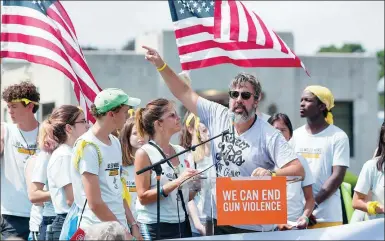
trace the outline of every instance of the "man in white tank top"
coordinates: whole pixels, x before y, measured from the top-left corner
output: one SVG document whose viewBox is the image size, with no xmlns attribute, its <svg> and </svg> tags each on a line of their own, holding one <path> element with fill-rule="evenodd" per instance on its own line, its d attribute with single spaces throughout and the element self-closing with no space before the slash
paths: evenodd
<svg viewBox="0 0 385 241">
<path fill-rule="evenodd" d="M 37 91 L 36 87 L 30 82 L 21 82 L 21 83 L 9 86 L 3 91 L 2 96 L 3 100 L 7 103 L 8 113 L 14 124 L 5 123 L 1 123 L 1 142 L 0 146 L 1 160 L 1 212 L 2 216 L 0 230 L 2 238 L 7 238 L 11 236 L 17 236 L 27 240 L 29 232 L 29 222 L 31 207 L 31 203 L 28 197 L 24 171 L 24 167 L 26 160 L 36 152 L 39 124 L 34 115 L 37 111 L 39 107 L 40 95 Z"/>
</svg>

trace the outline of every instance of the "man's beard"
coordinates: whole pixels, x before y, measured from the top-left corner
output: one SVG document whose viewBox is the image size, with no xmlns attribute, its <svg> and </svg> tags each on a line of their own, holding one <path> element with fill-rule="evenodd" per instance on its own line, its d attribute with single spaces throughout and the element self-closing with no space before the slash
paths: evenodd
<svg viewBox="0 0 385 241">
<path fill-rule="evenodd" d="M 238 105 L 234 107 L 232 112 L 233 112 L 235 116 L 234 121 L 235 123 L 240 124 L 244 123 L 248 121 L 255 116 L 256 112 L 256 108 L 252 107 L 251 110 L 247 110 L 244 105 Z M 235 109 L 239 107 L 241 107 L 243 109 L 243 113 L 241 114 L 234 112 Z"/>
</svg>

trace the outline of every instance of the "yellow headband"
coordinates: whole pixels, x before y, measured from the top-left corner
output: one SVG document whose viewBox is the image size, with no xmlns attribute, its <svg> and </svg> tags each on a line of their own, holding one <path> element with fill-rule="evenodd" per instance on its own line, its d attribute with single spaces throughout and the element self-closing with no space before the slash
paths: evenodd
<svg viewBox="0 0 385 241">
<path fill-rule="evenodd" d="M 23 98 L 19 99 L 15 99 L 10 102 L 23 102 L 27 105 L 30 103 L 32 103 L 36 105 L 39 105 L 39 103 L 28 99 L 26 98 Z"/>
<path fill-rule="evenodd" d="M 128 112 L 129 116 L 132 117 L 134 116 L 135 110 L 133 109 L 129 109 Z"/>
<path fill-rule="evenodd" d="M 189 127 L 191 122 L 194 117 L 195 119 L 194 128 L 196 132 L 198 137 L 200 137 L 200 133 L 198 128 L 200 123 L 200 118 L 196 116 L 195 115 L 194 113 L 190 113 L 186 120 L 186 127 Z"/>
<path fill-rule="evenodd" d="M 312 85 L 314 86 L 309 86 L 304 90 L 310 92 L 317 96 L 322 103 L 324 103 L 328 111 L 326 118 L 325 118 L 327 123 L 332 124 L 333 124 L 333 116 L 331 112 L 330 111 L 334 106 L 334 97 L 330 90 L 327 88 L 322 86 L 316 85 Z"/>
<path fill-rule="evenodd" d="M 192 120 L 194 118 L 196 119 L 195 124 L 194 128 L 195 127 L 196 129 L 199 125 L 200 121 L 199 117 L 196 117 L 194 113 L 190 113 L 186 120 L 186 126 L 189 127 Z"/>
</svg>

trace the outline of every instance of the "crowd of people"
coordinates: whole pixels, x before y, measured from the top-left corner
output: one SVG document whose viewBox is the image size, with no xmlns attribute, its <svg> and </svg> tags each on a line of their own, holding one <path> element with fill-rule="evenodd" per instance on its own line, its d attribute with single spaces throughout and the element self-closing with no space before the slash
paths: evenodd
<svg viewBox="0 0 385 241">
<path fill-rule="evenodd" d="M 155 240 L 160 229 L 160 239 L 192 237 L 212 234 L 206 220 L 213 220 L 213 235 L 328 227 L 342 225 L 343 219 L 339 188 L 350 165 L 349 139 L 345 132 L 333 124 L 334 97 L 328 88 L 316 85 L 310 86 L 303 90 L 299 107 L 300 116 L 307 119 L 306 124 L 294 130 L 289 117 L 283 113 L 277 113 L 270 117 L 258 111 L 258 104 L 261 99 L 262 89 L 258 79 L 253 75 L 241 73 L 234 77 L 229 86 L 229 108 L 206 99 L 197 94 L 186 81 L 169 67 L 154 49 L 145 47 L 147 60 L 155 66 L 173 95 L 188 109 L 183 119 L 179 117 L 173 101 L 162 98 L 155 99 L 140 108 L 141 100 L 130 96 L 122 90 L 114 88 L 105 89 L 97 95 L 91 107 L 91 113 L 96 121 L 90 126 L 82 109 L 72 105 L 63 105 L 57 108 L 41 124 L 34 117 L 39 108 L 40 95 L 35 85 L 27 81 L 8 86 L 2 94 L 13 123 L 1 123 L 1 239 L 17 237 L 27 240 L 67 240 L 82 231 L 86 240 Z M 218 177 L 287 176 L 301 177 L 299 181 L 287 183 L 287 224 L 229 226 L 217 225 L 217 214 L 215 205 L 209 208 L 207 203 L 216 203 L 215 189 L 200 188 L 179 188 L 188 179 L 199 177 L 202 170 L 209 181 Z M 385 124 L 381 128 L 377 150 L 374 156 L 364 164 L 354 190 L 353 207 L 366 213 L 369 219 L 384 218 L 384 188 Z M 162 172 L 160 176 L 152 170 L 136 175 L 140 170 L 198 144 L 202 144 L 194 150 L 175 157 L 161 165 Z M 205 143 L 210 137 L 231 128 L 229 118 L 234 118 L 234 134 Z M 160 223 L 157 222 L 157 179 L 160 183 Z M 172 144 L 171 140 L 175 134 L 179 134 L 179 144 Z"/>
</svg>

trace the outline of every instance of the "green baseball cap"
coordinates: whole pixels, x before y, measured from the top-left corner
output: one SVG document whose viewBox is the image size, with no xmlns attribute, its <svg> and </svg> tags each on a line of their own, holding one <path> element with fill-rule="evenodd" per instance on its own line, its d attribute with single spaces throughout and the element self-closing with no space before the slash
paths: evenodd
<svg viewBox="0 0 385 241">
<path fill-rule="evenodd" d="M 121 105 L 126 105 L 134 107 L 139 105 L 142 101 L 140 99 L 131 97 L 126 94 L 123 90 L 116 88 L 107 88 L 97 94 L 95 98 L 94 103 L 98 113 L 101 114 L 105 113 Z"/>
</svg>

